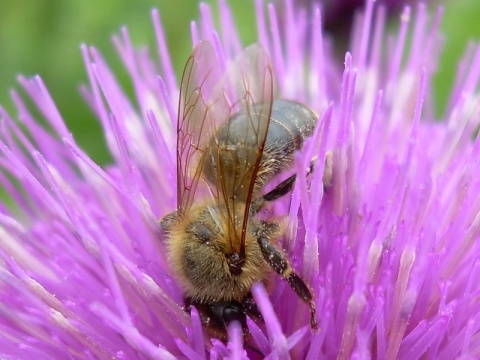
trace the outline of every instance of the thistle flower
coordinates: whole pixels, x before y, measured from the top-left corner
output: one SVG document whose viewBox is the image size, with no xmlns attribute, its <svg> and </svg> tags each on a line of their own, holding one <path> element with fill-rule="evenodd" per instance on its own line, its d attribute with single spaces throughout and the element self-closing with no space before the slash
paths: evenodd
<svg viewBox="0 0 480 360">
<path fill-rule="evenodd" d="M 21 125 L 1 108 L 0 180 L 16 206 L 0 205 L 0 356 L 7 358 L 98 358 L 215 359 L 229 357 L 317 359 L 321 358 L 434 359 L 472 358 L 480 355 L 480 313 L 479 290 L 480 268 L 480 179 L 476 176 L 480 150 L 476 135 L 480 120 L 477 90 L 480 71 L 480 47 L 470 47 L 462 60 L 444 119 L 434 119 L 430 81 L 439 57 L 440 41 L 438 30 L 441 10 L 430 20 L 424 5 L 416 6 L 413 21 L 410 8 L 404 9 L 398 34 L 385 36 L 385 10 L 369 1 L 345 59 L 343 71 L 333 59 L 329 42 L 322 36 L 320 9 L 308 13 L 295 9 L 291 0 L 286 3 L 285 28 L 281 28 L 273 4 L 264 9 L 261 1 L 256 2 L 259 41 L 271 55 L 278 96 L 304 102 L 319 114 L 318 128 L 294 161 L 298 180 L 291 197 L 280 200 L 273 210 L 289 213 L 289 229 L 282 244 L 296 270 L 311 284 L 316 302 L 319 332 L 312 332 L 308 325 L 308 309 L 278 277 L 270 294 L 259 283 L 251 289 L 265 322 L 248 321 L 250 337 L 245 344 L 240 327 L 230 326 L 228 343 L 206 338 L 196 308 L 185 314 L 181 289 L 170 271 L 158 219 L 175 208 L 175 154 L 178 83 L 174 76 L 157 11 L 152 11 L 160 58 L 159 70 L 147 52 L 134 50 L 125 29 L 115 43 L 135 86 L 135 103 L 126 96 L 96 48 L 82 48 L 90 82 L 83 94 L 102 124 L 115 163 L 102 170 L 75 143 L 40 78 L 19 80 L 54 133 L 43 129 L 15 91 L 13 95 Z M 226 3 L 220 2 L 221 32 L 215 31 L 209 7 L 201 4 L 201 21 L 191 25 L 193 43 L 210 40 L 226 63 L 243 49 Z M 322 182 L 324 167 L 322 160 L 308 177 L 304 171 L 315 156 L 324 159 L 328 150 L 332 155 L 332 181 L 325 191 Z M 406 36 L 412 37 L 407 51 Z"/>
</svg>

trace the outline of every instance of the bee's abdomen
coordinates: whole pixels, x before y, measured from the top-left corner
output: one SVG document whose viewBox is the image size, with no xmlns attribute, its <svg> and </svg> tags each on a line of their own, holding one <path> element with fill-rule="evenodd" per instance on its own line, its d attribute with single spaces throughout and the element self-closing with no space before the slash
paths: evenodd
<svg viewBox="0 0 480 360">
<path fill-rule="evenodd" d="M 286 100 L 275 100 L 273 104 L 270 123 L 265 146 L 273 148 L 284 153 L 285 156 L 292 157 L 295 150 L 300 149 L 303 145 L 305 138 L 311 135 L 314 129 L 317 119 L 316 114 L 311 110 L 298 102 Z"/>
<path fill-rule="evenodd" d="M 203 169 L 203 174 L 208 181 L 217 186 L 219 172 L 225 179 L 226 184 L 230 182 L 237 184 L 237 179 L 241 179 L 245 173 L 251 171 L 263 139 L 257 135 L 257 129 L 262 128 L 257 121 L 265 121 L 262 117 L 249 116 L 246 112 L 242 111 L 233 115 L 221 128 L 211 140 L 209 144 Z M 259 166 L 255 183 L 256 191 L 263 187 L 274 176 L 291 165 L 294 152 L 302 147 L 305 139 L 313 133 L 317 119 L 317 115 L 307 107 L 295 101 L 285 100 L 274 100 L 267 135 L 265 140 L 263 154 Z M 252 107 L 252 114 L 255 114 L 255 107 Z M 220 170 L 219 163 L 223 166 Z"/>
<path fill-rule="evenodd" d="M 300 103 L 288 100 L 275 100 L 273 104 L 270 122 L 264 152 L 258 173 L 260 186 L 262 186 L 277 174 L 283 170 L 287 169 L 292 164 L 294 151 L 301 149 L 306 138 L 312 135 L 318 117 L 312 110 Z"/>
</svg>

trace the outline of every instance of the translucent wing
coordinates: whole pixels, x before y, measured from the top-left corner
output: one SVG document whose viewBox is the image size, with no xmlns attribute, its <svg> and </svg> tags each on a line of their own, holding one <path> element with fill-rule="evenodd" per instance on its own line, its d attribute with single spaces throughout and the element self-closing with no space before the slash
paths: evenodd
<svg viewBox="0 0 480 360">
<path fill-rule="evenodd" d="M 181 215 L 192 205 L 202 170 L 202 160 L 204 156 L 206 142 L 211 136 L 212 125 L 207 122 L 209 109 L 207 102 L 210 95 L 221 76 L 221 68 L 213 46 L 210 42 L 200 42 L 194 49 L 185 66 L 181 83 L 177 127 L 177 210 Z"/>
<path fill-rule="evenodd" d="M 207 181 L 219 209 L 218 213 L 227 241 L 226 253 L 245 258 L 245 240 L 250 204 L 258 186 L 255 180 L 259 169 L 269 125 L 273 96 L 273 74 L 268 56 L 260 45 L 252 45 L 242 53 L 224 70 L 213 45 L 208 42 L 201 42 L 196 46 L 185 67 L 182 79 L 177 128 L 177 194 L 178 210 L 181 215 L 192 206 L 199 182 L 202 177 Z"/>
<path fill-rule="evenodd" d="M 206 149 L 203 162 L 203 175 L 214 186 L 216 201 L 226 208 L 224 221 L 227 225 L 229 252 L 244 258 L 245 254 L 245 238 L 251 201 L 253 196 L 257 193 L 259 185 L 256 180 L 262 158 L 263 151 L 269 126 L 273 97 L 273 73 L 268 56 L 262 47 L 258 45 L 252 45 L 239 55 L 227 69 L 220 82 L 212 93 L 209 112 L 210 121 L 214 126 L 214 131 Z"/>
</svg>

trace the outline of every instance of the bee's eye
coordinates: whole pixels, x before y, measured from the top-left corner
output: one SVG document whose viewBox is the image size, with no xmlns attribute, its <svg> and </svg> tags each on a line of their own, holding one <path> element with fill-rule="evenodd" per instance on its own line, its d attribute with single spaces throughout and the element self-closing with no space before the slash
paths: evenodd
<svg viewBox="0 0 480 360">
<path fill-rule="evenodd" d="M 161 226 L 164 231 L 169 232 L 173 225 L 174 225 L 177 223 L 179 216 L 178 217 L 178 212 L 175 211 L 164 216 L 160 221 Z"/>
<path fill-rule="evenodd" d="M 212 239 L 213 235 L 213 233 L 210 228 L 202 223 L 198 222 L 193 222 L 188 225 L 187 230 L 190 234 L 194 235 L 199 241 L 203 243 L 207 243 Z"/>
</svg>

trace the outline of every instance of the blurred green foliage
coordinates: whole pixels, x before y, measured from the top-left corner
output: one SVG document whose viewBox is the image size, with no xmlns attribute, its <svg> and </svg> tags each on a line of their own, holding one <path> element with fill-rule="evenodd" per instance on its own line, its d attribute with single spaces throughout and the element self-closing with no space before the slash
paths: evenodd
<svg viewBox="0 0 480 360">
<path fill-rule="evenodd" d="M 445 45 L 440 60 L 438 72 L 434 82 L 435 90 L 435 97 L 438 111 L 437 114 L 442 114 L 444 110 L 449 97 L 456 73 L 457 65 L 467 48 L 468 43 L 475 42 L 480 42 L 480 0 L 445 0 L 444 6 L 445 10 L 441 26 L 442 31 L 445 36 Z"/>
<path fill-rule="evenodd" d="M 12 114 L 16 115 L 8 94 L 10 88 L 19 88 L 16 83 L 16 74 L 21 73 L 29 76 L 40 74 L 46 84 L 60 111 L 77 141 L 96 161 L 105 164 L 110 158 L 105 146 L 100 126 L 79 92 L 79 85 L 87 82 L 87 77 L 80 52 L 80 44 L 93 45 L 99 49 L 123 82 L 128 87 L 128 79 L 111 41 L 112 34 L 118 34 L 121 26 L 126 24 L 134 43 L 140 46 L 147 45 L 154 50 L 154 34 L 149 10 L 155 7 L 160 8 L 173 59 L 185 59 L 189 47 L 188 32 L 190 19 L 198 17 L 198 2 L 194 0 L 176 0 L 173 7 L 171 1 L 86 0 L 78 1 L 52 0 L 21 0 L 11 1 L 1 0 L 0 5 L 0 101 Z"/>
<path fill-rule="evenodd" d="M 199 17 L 198 0 L 143 0 L 139 1 L 123 0 L 86 0 L 76 1 L 54 0 L 0 0 L 0 103 L 15 117 L 16 112 L 9 97 L 9 89 L 18 87 L 15 77 L 19 72 L 28 76 L 41 74 L 61 113 L 78 142 L 98 163 L 105 164 L 110 158 L 105 147 L 99 123 L 90 111 L 78 91 L 79 85 L 87 81 L 79 48 L 81 43 L 93 45 L 101 51 L 115 72 L 128 88 L 128 78 L 111 42 L 111 35 L 118 34 L 121 26 L 126 25 L 136 46 L 149 46 L 155 55 L 154 34 L 149 11 L 155 7 L 159 9 L 176 72 L 179 74 L 190 49 L 189 22 Z M 435 81 L 436 98 L 441 112 L 453 80 L 457 62 L 464 50 L 468 39 L 480 40 L 480 22 L 477 18 L 480 13 L 480 0 L 450 1 L 446 3 L 442 28 L 446 36 L 445 50 L 442 54 L 439 73 Z M 256 28 L 253 18 L 253 1 L 231 0 L 231 5 L 246 43 L 254 40 Z"/>
</svg>

